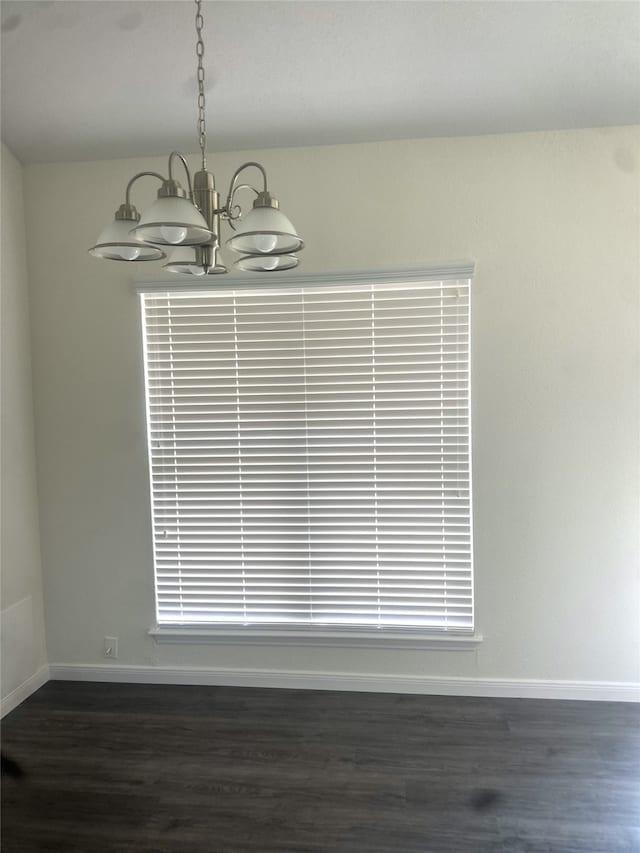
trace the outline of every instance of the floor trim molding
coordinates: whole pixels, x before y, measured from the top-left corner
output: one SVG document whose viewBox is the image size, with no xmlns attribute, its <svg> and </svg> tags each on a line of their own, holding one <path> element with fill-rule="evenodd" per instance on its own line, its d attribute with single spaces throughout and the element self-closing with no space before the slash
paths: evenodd
<svg viewBox="0 0 640 853">
<path fill-rule="evenodd" d="M 640 702 L 640 684 L 633 683 L 502 679 L 486 679 L 443 677 L 355 674 L 350 673 L 270 670 L 247 670 L 154 666 L 58 664 L 50 664 L 50 678 L 64 680 L 195 685 L 262 687 L 304 689 L 470 696 L 560 699 Z"/>
<path fill-rule="evenodd" d="M 50 669 L 48 665 L 44 665 L 38 669 L 35 673 L 23 682 L 0 701 L 0 718 L 3 717 L 14 709 L 48 681 L 50 680 Z"/>
</svg>

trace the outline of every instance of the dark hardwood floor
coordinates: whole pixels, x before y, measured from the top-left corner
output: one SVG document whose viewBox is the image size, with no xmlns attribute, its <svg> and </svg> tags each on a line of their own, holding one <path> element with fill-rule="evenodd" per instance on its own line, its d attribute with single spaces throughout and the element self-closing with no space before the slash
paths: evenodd
<svg viewBox="0 0 640 853">
<path fill-rule="evenodd" d="M 121 853 L 335 853 L 638 853 L 640 849 L 640 705 L 228 688 L 50 682 L 3 720 L 3 750 L 24 768 L 23 779 L 3 779 L 2 853 Z"/>
</svg>

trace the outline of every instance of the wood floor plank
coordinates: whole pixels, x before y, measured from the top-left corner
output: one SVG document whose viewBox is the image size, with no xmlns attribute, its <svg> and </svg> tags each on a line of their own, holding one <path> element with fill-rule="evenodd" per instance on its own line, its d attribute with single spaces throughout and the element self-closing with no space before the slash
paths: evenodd
<svg viewBox="0 0 640 853">
<path fill-rule="evenodd" d="M 23 780 L 3 779 L 2 850 L 6 853 L 283 853 L 640 853 L 640 706 L 627 704 L 226 688 L 50 682 L 3 720 L 3 749 L 26 771 Z"/>
</svg>

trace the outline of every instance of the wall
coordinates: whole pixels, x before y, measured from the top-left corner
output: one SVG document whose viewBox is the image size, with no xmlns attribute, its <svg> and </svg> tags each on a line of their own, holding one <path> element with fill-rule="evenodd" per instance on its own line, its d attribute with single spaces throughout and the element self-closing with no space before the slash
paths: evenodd
<svg viewBox="0 0 640 853">
<path fill-rule="evenodd" d="M 32 245 L 31 288 L 41 520 L 50 660 L 62 664 L 100 664 L 103 635 L 120 637 L 120 665 L 216 667 L 385 675 L 640 682 L 640 583 L 638 553 L 638 334 L 640 129 L 620 128 L 245 152 L 241 158 L 262 160 L 269 172 L 271 186 L 307 241 L 301 272 L 427 265 L 471 259 L 478 265 L 473 287 L 473 383 L 475 538 L 477 625 L 485 640 L 476 652 L 374 650 L 261 646 L 156 647 L 145 631 L 155 622 L 139 310 L 130 286 L 132 276 L 159 279 L 158 265 L 127 265 L 94 260 L 85 252 L 120 203 L 128 176 L 141 169 L 167 169 L 160 159 L 30 166 L 26 171 L 27 223 Z M 241 156 L 226 153 L 210 157 L 224 187 Z M 142 181 L 133 196 L 140 209 L 151 200 L 154 183 Z"/>
<path fill-rule="evenodd" d="M 0 638 L 2 653 L 1 687 L 3 712 L 7 711 L 46 678 L 46 658 L 36 479 L 29 322 L 29 311 L 22 175 L 22 166 L 3 143 L 1 162 L 2 245 L 1 268 L 1 553 L 1 596 L 2 604 Z"/>
</svg>

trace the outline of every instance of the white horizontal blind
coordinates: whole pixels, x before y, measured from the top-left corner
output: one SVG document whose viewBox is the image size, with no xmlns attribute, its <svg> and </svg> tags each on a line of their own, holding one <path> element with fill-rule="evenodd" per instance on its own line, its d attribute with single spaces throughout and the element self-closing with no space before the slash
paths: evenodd
<svg viewBox="0 0 640 853">
<path fill-rule="evenodd" d="M 472 628 L 469 402 L 469 280 L 449 280 L 385 284 L 150 293 L 142 293 L 158 620 L 160 624 L 240 623 L 288 626 Z"/>
</svg>

